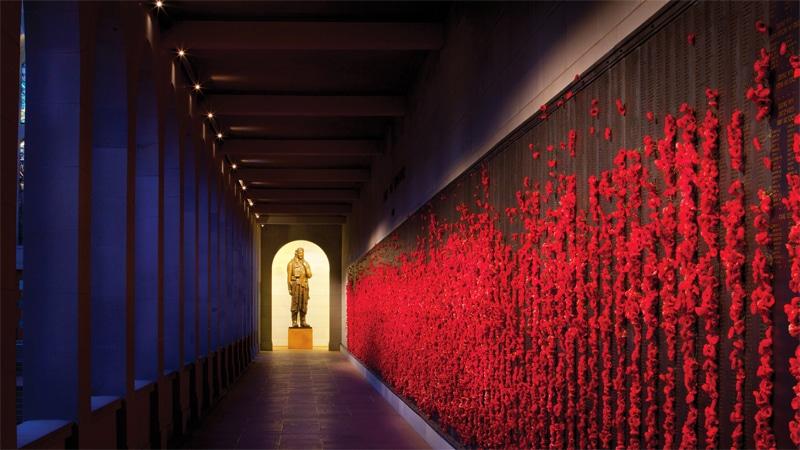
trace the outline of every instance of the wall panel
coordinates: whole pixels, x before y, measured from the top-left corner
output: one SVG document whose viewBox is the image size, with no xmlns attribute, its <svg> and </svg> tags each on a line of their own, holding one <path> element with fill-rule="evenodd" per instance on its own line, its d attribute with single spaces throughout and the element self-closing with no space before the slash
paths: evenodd
<svg viewBox="0 0 800 450">
<path fill-rule="evenodd" d="M 347 339 L 349 350 L 458 440 L 469 446 L 702 446 L 720 446 L 793 445 L 789 435 L 793 378 L 789 373 L 789 359 L 798 342 L 789 335 L 783 306 L 790 301 L 788 259 L 784 251 L 790 219 L 780 200 L 787 196 L 786 173 L 798 173 L 790 144 L 799 91 L 790 67 L 789 54 L 797 54 L 798 6 L 792 3 L 672 3 L 581 76 L 469 170 L 460 176 L 348 270 Z M 728 257 L 713 251 L 731 249 L 722 221 L 732 216 L 721 206 L 736 199 L 728 189 L 738 179 L 744 186 L 743 286 L 747 294 L 741 313 L 731 310 Z M 754 64 L 762 47 L 769 52 L 773 107 L 768 119 L 756 121 L 757 107 L 744 95 L 754 81 Z M 743 111 L 744 171 L 731 168 L 727 128 L 736 109 Z M 757 241 L 759 189 L 771 196 L 773 210 L 767 221 L 773 242 Z M 745 376 L 739 390 L 743 409 L 742 434 L 730 417 L 737 401 L 737 374 L 728 361 L 732 355 L 744 364 Z M 776 303 L 761 315 L 750 306 L 768 288 L 775 289 Z M 668 114 L 678 121 L 674 138 L 665 137 Z M 733 315 L 744 320 L 744 329 L 729 336 Z M 770 265 L 761 272 L 754 264 L 759 250 Z M 712 106 L 706 88 L 719 90 L 718 106 Z M 774 321 L 774 347 L 766 340 L 769 321 Z M 592 203 L 592 176 L 597 178 L 598 204 Z M 753 392 L 761 389 L 769 397 L 759 405 Z M 774 374 L 757 369 L 765 357 Z M 742 354 L 732 351 L 740 337 L 745 345 Z M 770 32 L 758 32 L 757 20 L 767 24 Z M 575 135 L 575 156 L 571 156 L 570 132 Z M 780 43 L 787 42 L 788 54 L 779 55 Z M 522 207 L 518 199 L 541 199 Z M 647 348 L 656 350 L 648 366 Z M 590 115 L 594 99 L 600 111 Z M 657 294 L 647 301 L 648 288 Z M 775 417 L 765 417 L 771 405 Z"/>
</svg>

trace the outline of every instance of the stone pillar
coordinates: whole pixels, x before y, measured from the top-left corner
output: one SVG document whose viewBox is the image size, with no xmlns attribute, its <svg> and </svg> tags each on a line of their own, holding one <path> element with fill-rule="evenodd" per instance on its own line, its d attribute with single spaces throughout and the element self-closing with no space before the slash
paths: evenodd
<svg viewBox="0 0 800 450">
<path fill-rule="evenodd" d="M 159 219 L 158 215 L 159 193 L 158 189 L 159 177 L 158 125 L 152 48 L 144 43 L 139 66 L 138 77 L 135 144 L 135 258 L 135 311 L 134 316 L 135 338 L 135 380 L 154 382 L 159 375 L 158 370 L 158 251 Z"/>
<path fill-rule="evenodd" d="M 198 356 L 206 356 L 208 352 L 208 307 L 209 293 L 208 289 L 209 221 L 208 166 L 207 139 L 210 139 L 209 131 L 204 125 L 204 139 L 199 148 L 195 174 L 197 185 L 197 278 L 197 336 Z"/>
<path fill-rule="evenodd" d="M 163 291 L 164 301 L 164 366 L 166 371 L 177 371 L 182 364 L 180 356 L 180 318 L 181 314 L 180 303 L 180 261 L 181 243 L 180 218 L 181 214 L 180 191 L 180 161 L 179 154 L 180 150 L 178 138 L 180 131 L 174 108 L 168 100 L 165 121 L 163 208 L 163 235 L 164 245 L 163 256 L 164 278 Z M 173 93 L 169 92 L 169 100 L 174 100 Z"/>
<path fill-rule="evenodd" d="M 25 289 L 23 302 L 24 338 L 24 419 L 55 419 L 76 420 L 90 411 L 90 345 L 89 327 L 90 299 L 89 286 L 91 175 L 91 75 L 93 44 L 90 27 L 80 28 L 80 16 L 86 11 L 78 2 L 39 3 L 31 2 L 25 8 L 28 78 L 26 158 L 26 199 L 24 209 L 25 244 Z"/>
<path fill-rule="evenodd" d="M 218 193 L 219 183 L 218 160 L 214 159 L 209 165 L 208 175 L 209 197 L 209 260 L 208 283 L 209 297 L 208 322 L 208 346 L 210 352 L 216 351 L 218 342 L 217 337 L 217 320 L 219 296 L 218 290 L 219 282 L 219 197 Z"/>
<path fill-rule="evenodd" d="M 220 195 L 221 197 L 220 214 L 222 221 L 220 230 L 221 238 L 221 265 L 224 270 L 221 270 L 220 293 L 219 330 L 220 347 L 224 348 L 228 343 L 227 317 L 229 313 L 229 306 L 230 298 L 228 288 L 230 273 L 229 242 L 230 244 L 229 235 L 230 219 L 228 206 L 229 186 L 224 179 Z"/>
<path fill-rule="evenodd" d="M 125 207 L 127 198 L 128 110 L 126 83 L 126 62 L 122 33 L 117 19 L 119 11 L 107 3 L 98 21 L 97 60 L 94 69 L 95 82 L 93 91 L 94 119 L 92 148 L 91 233 L 91 256 L 92 394 L 123 397 L 126 389 L 125 318 L 126 252 L 127 212 Z"/>
<path fill-rule="evenodd" d="M 186 145 L 183 150 L 184 156 L 184 163 L 182 167 L 183 179 L 183 216 L 184 220 L 183 233 L 183 252 L 184 262 L 183 267 L 184 305 L 183 310 L 184 324 L 183 363 L 193 363 L 196 357 L 196 275 L 197 268 L 196 251 L 196 192 L 195 173 L 196 155 L 194 142 L 191 138 L 187 137 Z"/>
</svg>

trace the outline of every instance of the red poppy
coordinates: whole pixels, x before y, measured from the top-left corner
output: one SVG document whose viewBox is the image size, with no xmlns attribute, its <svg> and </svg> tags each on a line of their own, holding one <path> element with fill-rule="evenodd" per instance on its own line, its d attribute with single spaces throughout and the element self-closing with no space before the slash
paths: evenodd
<svg viewBox="0 0 800 450">
<path fill-rule="evenodd" d="M 646 118 L 648 122 L 653 122 L 655 117 L 654 118 L 654 114 L 652 111 L 648 111 L 647 113 L 646 111 Z"/>
<path fill-rule="evenodd" d="M 789 59 L 790 65 L 792 66 L 793 70 L 793 78 L 800 78 L 800 56 L 798 55 L 791 55 Z"/>
<path fill-rule="evenodd" d="M 597 99 L 592 99 L 591 103 L 590 114 L 593 118 L 597 118 L 599 115 L 599 100 Z"/>
<path fill-rule="evenodd" d="M 694 33 L 689 33 L 687 36 L 687 40 L 688 44 L 694 46 L 696 41 L 696 34 Z"/>
<path fill-rule="evenodd" d="M 792 146 L 793 152 L 795 156 L 795 160 L 799 163 L 800 163 L 800 132 L 794 132 L 793 135 Z"/>
<path fill-rule="evenodd" d="M 717 108 L 718 104 L 719 91 L 716 89 L 706 88 L 706 92 L 705 92 L 708 104 L 709 107 L 713 108 Z"/>
<path fill-rule="evenodd" d="M 626 107 L 622 100 L 618 98 L 615 102 L 618 113 L 622 116 L 626 116 Z"/>
<path fill-rule="evenodd" d="M 758 19 L 755 23 L 755 28 L 757 32 L 762 33 L 767 33 L 768 31 L 768 27 L 763 21 L 759 20 Z"/>
<path fill-rule="evenodd" d="M 612 132 L 611 128 L 607 127 L 606 127 L 604 131 L 604 139 L 607 141 L 611 141 L 612 137 Z"/>
</svg>

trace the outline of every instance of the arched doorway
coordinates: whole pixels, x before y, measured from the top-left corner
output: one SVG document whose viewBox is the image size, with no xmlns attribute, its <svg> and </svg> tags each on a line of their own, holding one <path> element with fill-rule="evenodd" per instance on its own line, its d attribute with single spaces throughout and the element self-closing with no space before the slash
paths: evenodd
<svg viewBox="0 0 800 450">
<path fill-rule="evenodd" d="M 291 315 L 290 311 L 291 299 L 287 287 L 287 265 L 294 256 L 295 250 L 299 247 L 304 249 L 305 258 L 309 263 L 313 275 L 309 281 L 309 300 L 307 320 L 314 330 L 313 343 L 315 347 L 328 347 L 330 338 L 330 264 L 327 256 L 321 247 L 311 241 L 301 240 L 294 240 L 280 247 L 273 258 L 271 267 L 272 281 L 272 344 L 276 347 L 283 347 L 288 345 L 288 337 L 287 328 L 291 323 Z"/>
</svg>

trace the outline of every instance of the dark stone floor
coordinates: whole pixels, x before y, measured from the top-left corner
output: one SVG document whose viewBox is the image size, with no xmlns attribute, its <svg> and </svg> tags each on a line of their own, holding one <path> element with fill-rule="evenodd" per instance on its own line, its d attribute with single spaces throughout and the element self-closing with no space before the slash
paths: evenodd
<svg viewBox="0 0 800 450">
<path fill-rule="evenodd" d="M 229 391 L 212 410 L 186 443 L 185 448 L 252 448 L 311 449 L 322 448 L 345 449 L 405 449 L 430 448 L 425 442 L 371 387 L 341 353 L 318 350 L 310 351 L 279 350 L 272 352 L 262 352 Z"/>
</svg>

